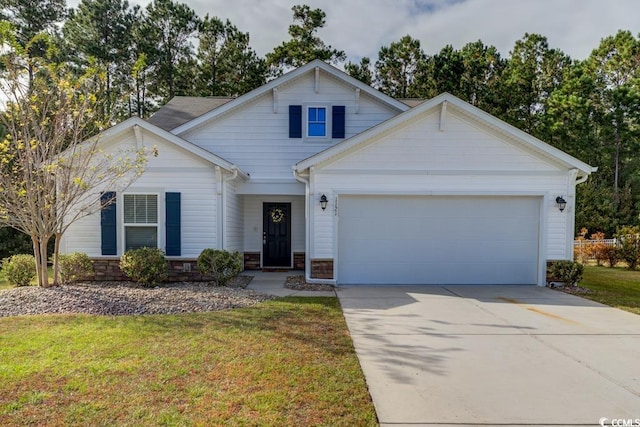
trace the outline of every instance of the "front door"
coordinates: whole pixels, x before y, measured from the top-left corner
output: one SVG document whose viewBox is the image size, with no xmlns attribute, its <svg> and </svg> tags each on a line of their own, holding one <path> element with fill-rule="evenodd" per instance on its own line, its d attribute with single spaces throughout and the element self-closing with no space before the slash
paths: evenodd
<svg viewBox="0 0 640 427">
<path fill-rule="evenodd" d="M 291 203 L 263 203 L 263 267 L 291 267 Z"/>
</svg>

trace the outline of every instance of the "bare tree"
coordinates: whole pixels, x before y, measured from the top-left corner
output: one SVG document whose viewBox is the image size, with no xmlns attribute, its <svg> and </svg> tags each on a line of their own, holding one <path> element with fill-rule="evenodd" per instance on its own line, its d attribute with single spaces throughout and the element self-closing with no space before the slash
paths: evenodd
<svg viewBox="0 0 640 427">
<path fill-rule="evenodd" d="M 47 243 L 55 238 L 54 263 L 54 285 L 58 278 L 58 257 L 60 238 L 72 223 L 99 210 L 101 206 L 99 202 L 101 189 L 117 190 L 126 188 L 142 173 L 146 164 L 147 154 L 145 149 L 132 148 L 108 153 L 101 150 L 99 144 L 99 130 L 108 124 L 99 105 L 100 89 L 103 85 L 104 73 L 90 66 L 83 74 L 74 74 L 63 64 L 52 62 L 43 57 L 35 58 L 17 42 L 12 28 L 4 23 L 0 25 L 0 40 L 2 47 L 0 87 L 5 109 L 0 114 L 5 133 L 0 141 L 0 223 L 18 229 L 31 237 L 36 261 L 39 286 L 49 286 L 47 266 Z M 28 69 L 33 70 L 33 79 L 28 78 Z"/>
</svg>

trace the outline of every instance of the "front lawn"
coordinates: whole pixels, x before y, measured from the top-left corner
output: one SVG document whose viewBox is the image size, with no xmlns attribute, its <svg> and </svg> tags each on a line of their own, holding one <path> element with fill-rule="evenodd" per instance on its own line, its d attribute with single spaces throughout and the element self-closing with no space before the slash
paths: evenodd
<svg viewBox="0 0 640 427">
<path fill-rule="evenodd" d="M 578 285 L 594 291 L 580 296 L 614 307 L 629 311 L 633 313 L 640 314 L 640 271 L 633 271 L 623 268 L 612 268 L 597 266 L 585 266 L 583 279 Z"/>
<path fill-rule="evenodd" d="M 375 413 L 337 298 L 286 298 L 247 308 L 210 313 L 178 315 L 117 316 L 55 315 L 0 318 L 0 426 L 31 425 L 278 425 L 377 425 Z"/>
</svg>

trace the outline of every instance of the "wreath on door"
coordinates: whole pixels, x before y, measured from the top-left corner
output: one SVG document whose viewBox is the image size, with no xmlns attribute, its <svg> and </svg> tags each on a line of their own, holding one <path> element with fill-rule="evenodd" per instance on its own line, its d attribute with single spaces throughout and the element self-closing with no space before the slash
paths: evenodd
<svg viewBox="0 0 640 427">
<path fill-rule="evenodd" d="M 285 214 L 283 210 L 279 208 L 273 208 L 270 212 L 270 217 L 272 222 L 277 224 L 278 223 L 282 222 L 285 218 Z"/>
</svg>

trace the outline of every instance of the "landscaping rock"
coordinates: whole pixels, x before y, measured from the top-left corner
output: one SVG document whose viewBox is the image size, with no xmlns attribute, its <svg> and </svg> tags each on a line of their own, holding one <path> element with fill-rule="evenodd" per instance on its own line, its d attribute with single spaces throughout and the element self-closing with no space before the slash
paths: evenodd
<svg viewBox="0 0 640 427">
<path fill-rule="evenodd" d="M 250 278 L 236 280 L 233 287 L 219 287 L 200 282 L 169 283 L 150 288 L 142 287 L 132 282 L 91 282 L 46 288 L 42 288 L 30 286 L 0 291 L 0 317 L 22 315 L 57 314 L 130 315 L 159 314 L 169 314 L 195 312 L 208 312 L 249 306 L 274 298 L 257 292 L 243 289 L 239 282 L 249 282 Z"/>
<path fill-rule="evenodd" d="M 285 288 L 296 290 L 305 291 L 335 291 L 336 287 L 330 284 L 323 284 L 307 283 L 304 276 L 300 275 L 295 276 L 287 276 L 285 284 Z"/>
</svg>

